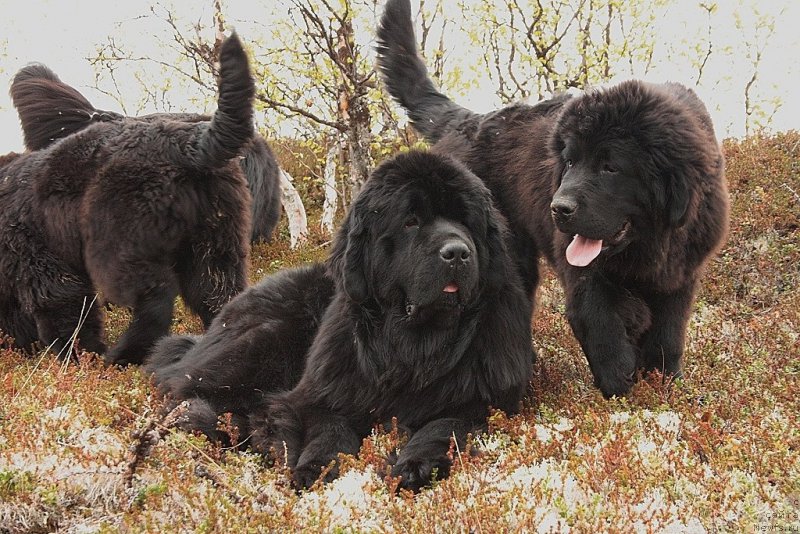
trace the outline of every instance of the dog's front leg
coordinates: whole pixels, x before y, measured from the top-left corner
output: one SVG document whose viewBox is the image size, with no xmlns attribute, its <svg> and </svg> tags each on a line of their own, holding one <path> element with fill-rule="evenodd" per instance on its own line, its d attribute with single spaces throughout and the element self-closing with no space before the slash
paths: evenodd
<svg viewBox="0 0 800 534">
<path fill-rule="evenodd" d="M 606 398 L 627 394 L 634 382 L 639 350 L 636 344 L 639 337 L 650 325 L 650 312 L 645 302 L 625 289 L 590 271 L 568 278 L 566 283 L 567 315 L 570 325 L 586 356 L 593 374 L 595 384 Z"/>
<path fill-rule="evenodd" d="M 434 478 L 441 480 L 449 476 L 452 461 L 449 455 L 453 437 L 458 450 L 464 450 L 467 435 L 476 425 L 472 424 L 466 420 L 457 418 L 441 418 L 429 422 L 412 435 L 407 444 L 403 447 L 392 466 L 391 472 L 392 476 L 401 478 L 399 487 L 417 492 L 423 487 L 430 484 Z"/>
<path fill-rule="evenodd" d="M 646 299 L 653 314 L 653 320 L 650 329 L 645 333 L 642 344 L 641 360 L 645 372 L 654 371 L 659 371 L 666 377 L 676 378 L 681 376 L 681 362 L 684 350 L 686 326 L 690 315 L 694 294 L 694 286 L 690 286 L 669 294 L 660 294 L 648 295 Z"/>
<path fill-rule="evenodd" d="M 340 453 L 356 455 L 361 447 L 361 439 L 345 417 L 320 411 L 315 413 L 307 421 L 305 444 L 296 465 L 293 469 L 293 482 L 298 489 L 308 489 L 318 480 L 328 482 L 338 477 L 339 472 L 338 457 Z"/>
<path fill-rule="evenodd" d="M 132 319 L 127 330 L 105 356 L 107 363 L 122 365 L 131 364 L 140 364 L 158 339 L 167 335 L 169 331 L 177 289 L 170 284 L 163 284 L 158 287 L 149 289 L 138 297 L 132 311 Z"/>
<path fill-rule="evenodd" d="M 338 453 L 357 454 L 361 444 L 361 437 L 345 417 L 335 414 L 323 407 L 310 405 L 305 402 L 302 390 L 295 389 L 273 395 L 255 410 L 249 420 L 252 431 L 251 442 L 254 449 L 276 462 L 291 467 L 294 485 L 299 489 L 309 489 L 320 477 L 325 482 L 332 480 L 338 476 Z"/>
</svg>

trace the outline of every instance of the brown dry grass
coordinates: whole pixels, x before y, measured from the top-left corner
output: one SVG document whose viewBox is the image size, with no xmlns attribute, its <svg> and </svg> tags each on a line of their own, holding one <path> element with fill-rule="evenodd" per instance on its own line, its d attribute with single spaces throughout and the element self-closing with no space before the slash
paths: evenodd
<svg viewBox="0 0 800 534">
<path fill-rule="evenodd" d="M 29 358 L 9 349 L 0 353 L 0 532 L 75 532 L 388 531 L 392 532 L 619 531 L 800 531 L 800 350 L 800 134 L 792 133 L 725 143 L 733 207 L 730 239 L 707 273 L 689 329 L 685 381 L 668 389 L 655 380 L 640 382 L 628 399 L 605 401 L 592 387 L 587 365 L 564 320 L 562 293 L 551 275 L 544 281 L 534 322 L 535 342 L 540 358 L 526 411 L 518 417 L 492 416 L 490 433 L 475 438 L 483 453 L 477 457 L 456 450 L 454 476 L 417 496 L 391 494 L 379 468 L 381 455 L 397 442 L 393 435 L 377 435 L 365 441 L 360 458 L 348 458 L 339 481 L 297 496 L 288 485 L 285 472 L 263 466 L 256 455 L 223 450 L 199 437 L 161 427 L 160 400 L 139 369 L 108 369 L 86 355 L 66 367 L 48 355 Z M 275 244 L 254 249 L 253 280 L 278 269 L 325 256 L 326 238 L 316 235 L 302 251 L 288 251 L 285 229 Z M 197 331 L 200 324 L 180 307 L 173 324 L 176 332 Z M 123 327 L 128 316 L 120 310 L 109 311 L 109 332 L 112 340 Z"/>
</svg>

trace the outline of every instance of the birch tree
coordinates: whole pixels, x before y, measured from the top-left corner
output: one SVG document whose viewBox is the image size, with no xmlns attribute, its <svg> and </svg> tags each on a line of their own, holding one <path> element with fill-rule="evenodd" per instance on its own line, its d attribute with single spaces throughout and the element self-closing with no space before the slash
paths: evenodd
<svg viewBox="0 0 800 534">
<path fill-rule="evenodd" d="M 278 45 L 263 51 L 263 57 L 257 57 L 262 68 L 260 77 L 264 81 L 257 97 L 264 106 L 286 117 L 303 120 L 329 139 L 342 139 L 346 150 L 342 151 L 346 185 L 340 192 L 346 205 L 357 194 L 367 177 L 371 166 L 370 146 L 372 142 L 373 113 L 371 102 L 380 99 L 374 64 L 363 43 L 356 38 L 354 27 L 359 17 L 371 12 L 367 0 L 279 0 L 274 7 L 274 13 L 282 9 L 286 16 L 272 25 L 271 40 Z"/>
<path fill-rule="evenodd" d="M 497 96 L 505 103 L 532 96 L 540 99 L 557 92 L 573 88 L 583 88 L 590 84 L 606 80 L 625 68 L 642 70 L 652 59 L 654 47 L 652 38 L 644 31 L 657 15 L 653 7 L 663 3 L 657 0 L 646 6 L 640 2 L 625 2 L 618 0 L 491 0 L 475 3 L 464 0 L 460 4 L 465 13 L 469 13 L 468 32 L 474 45 L 486 47 L 481 66 L 495 83 Z"/>
<path fill-rule="evenodd" d="M 744 54 L 749 72 L 743 90 L 744 124 L 745 134 L 749 135 L 756 130 L 765 128 L 771 123 L 774 116 L 781 107 L 781 102 L 779 98 L 773 98 L 767 101 L 760 99 L 756 96 L 760 69 L 762 65 L 764 55 L 768 49 L 776 28 L 775 16 L 760 12 L 757 6 L 749 6 L 749 12 L 745 16 L 738 10 L 734 15 L 736 28 L 744 35 L 750 34 L 749 38 L 743 40 Z M 784 9 L 777 16 L 782 16 Z"/>
</svg>

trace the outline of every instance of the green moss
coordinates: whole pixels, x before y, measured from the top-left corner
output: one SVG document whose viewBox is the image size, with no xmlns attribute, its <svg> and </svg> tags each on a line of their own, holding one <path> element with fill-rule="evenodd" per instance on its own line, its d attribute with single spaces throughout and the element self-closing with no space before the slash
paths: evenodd
<svg viewBox="0 0 800 534">
<path fill-rule="evenodd" d="M 10 499 L 20 494 L 24 494 L 36 489 L 37 479 L 33 473 L 26 471 L 4 470 L 0 470 L 0 499 Z"/>
</svg>

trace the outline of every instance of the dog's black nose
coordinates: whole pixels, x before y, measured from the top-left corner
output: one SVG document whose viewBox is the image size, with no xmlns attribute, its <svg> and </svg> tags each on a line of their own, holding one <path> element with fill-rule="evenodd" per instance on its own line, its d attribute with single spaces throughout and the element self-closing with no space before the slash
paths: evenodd
<svg viewBox="0 0 800 534">
<path fill-rule="evenodd" d="M 558 198 L 554 198 L 551 204 L 551 211 L 554 217 L 563 220 L 567 219 L 573 216 L 577 209 L 577 203 L 574 199 L 562 197 Z"/>
<path fill-rule="evenodd" d="M 450 264 L 452 264 L 464 262 L 470 258 L 471 254 L 470 250 L 466 243 L 460 240 L 453 239 L 449 240 L 440 248 L 439 253 L 442 260 Z"/>
</svg>

